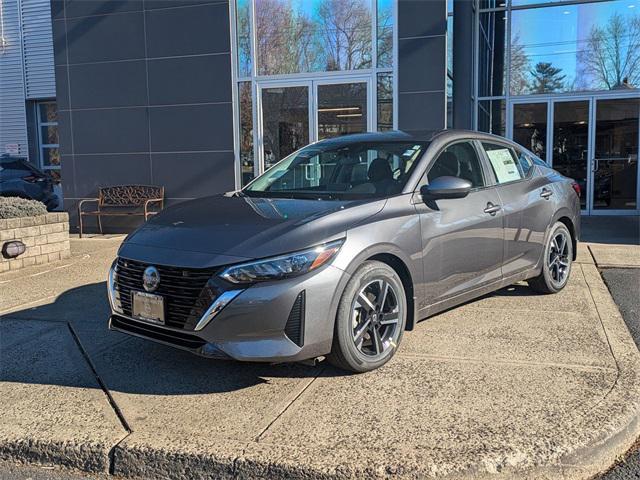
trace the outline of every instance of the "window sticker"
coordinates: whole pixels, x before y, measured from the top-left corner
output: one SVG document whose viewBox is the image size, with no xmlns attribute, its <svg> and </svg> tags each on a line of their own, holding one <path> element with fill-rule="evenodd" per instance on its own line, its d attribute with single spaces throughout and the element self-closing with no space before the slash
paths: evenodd
<svg viewBox="0 0 640 480">
<path fill-rule="evenodd" d="M 499 183 L 505 183 L 516 180 L 519 180 L 521 177 L 514 159 L 509 150 L 505 148 L 505 149 L 488 150 L 486 151 Z"/>
</svg>

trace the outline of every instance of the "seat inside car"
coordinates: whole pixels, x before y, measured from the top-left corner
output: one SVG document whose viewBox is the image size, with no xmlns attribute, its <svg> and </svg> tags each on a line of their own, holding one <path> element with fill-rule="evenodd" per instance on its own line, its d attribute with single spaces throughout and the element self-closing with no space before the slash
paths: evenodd
<svg viewBox="0 0 640 480">
<path fill-rule="evenodd" d="M 450 151 L 444 151 L 436 160 L 428 175 L 429 180 L 444 176 L 449 176 L 460 177 L 460 167 L 457 155 Z"/>
</svg>

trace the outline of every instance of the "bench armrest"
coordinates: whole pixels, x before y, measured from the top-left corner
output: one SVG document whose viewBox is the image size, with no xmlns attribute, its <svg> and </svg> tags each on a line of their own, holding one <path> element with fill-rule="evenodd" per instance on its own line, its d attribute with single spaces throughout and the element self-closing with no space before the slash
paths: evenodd
<svg viewBox="0 0 640 480">
<path fill-rule="evenodd" d="M 145 200 L 144 205 L 144 209 L 145 221 L 150 213 L 158 213 L 156 212 L 149 212 L 149 205 L 153 204 L 154 203 L 159 203 L 160 208 L 162 208 L 163 198 L 155 198 L 151 199 Z"/>
<path fill-rule="evenodd" d="M 81 200 L 78 204 L 78 214 L 81 215 L 82 213 L 82 206 L 84 203 L 93 202 L 99 202 L 99 198 L 94 198 L 90 199 L 85 199 Z M 98 208 L 99 210 L 99 206 L 98 204 Z"/>
</svg>

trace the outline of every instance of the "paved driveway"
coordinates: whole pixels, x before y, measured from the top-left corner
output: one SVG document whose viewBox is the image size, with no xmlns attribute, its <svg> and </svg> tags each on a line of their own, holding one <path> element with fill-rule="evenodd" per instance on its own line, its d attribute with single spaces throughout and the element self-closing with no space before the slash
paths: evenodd
<svg viewBox="0 0 640 480">
<path fill-rule="evenodd" d="M 88 471 L 111 471 L 124 476 L 209 478 L 226 476 L 313 477 L 382 477 L 396 474 L 425 477 L 510 476 L 585 478 L 603 469 L 628 447 L 638 430 L 637 413 L 640 401 L 639 354 L 587 251 L 583 250 L 568 287 L 558 295 L 542 296 L 519 284 L 427 320 L 405 336 L 398 356 L 384 368 L 365 375 L 347 375 L 326 366 L 243 364 L 210 360 L 106 330 L 107 308 L 104 278 L 120 240 L 89 239 L 72 243 L 74 257 L 55 266 L 0 276 L 0 312 L 5 312 L 0 323 L 0 458 L 60 464 Z"/>
</svg>

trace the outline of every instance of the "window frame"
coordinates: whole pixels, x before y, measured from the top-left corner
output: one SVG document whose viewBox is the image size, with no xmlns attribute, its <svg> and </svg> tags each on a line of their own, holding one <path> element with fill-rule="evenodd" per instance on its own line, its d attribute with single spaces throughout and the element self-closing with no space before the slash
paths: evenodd
<svg viewBox="0 0 640 480">
<path fill-rule="evenodd" d="M 482 187 L 472 187 L 470 193 L 492 188 L 493 177 L 489 178 L 488 173 L 489 172 L 482 153 L 478 149 L 477 140 L 473 138 L 465 138 L 461 139 L 455 139 L 441 147 L 426 166 L 424 171 L 421 176 L 416 188 L 416 192 L 419 192 L 422 186 L 428 185 L 428 175 L 435 163 L 443 152 L 454 145 L 462 143 L 469 143 L 475 152 L 478 159 L 484 184 Z"/>
<path fill-rule="evenodd" d="M 59 113 L 57 103 L 55 100 L 45 100 L 43 101 L 39 101 L 35 104 L 36 114 L 36 120 L 38 144 L 38 167 L 44 171 L 52 170 L 61 173 L 61 160 L 59 165 L 45 165 L 45 150 L 58 150 L 58 154 L 60 157 L 59 128 L 59 120 L 53 121 L 42 121 L 41 108 L 47 105 L 55 105 L 57 116 Z M 44 143 L 42 132 L 43 128 L 47 128 L 53 126 L 56 130 L 56 134 L 58 137 L 58 144 L 48 143 Z"/>
</svg>

